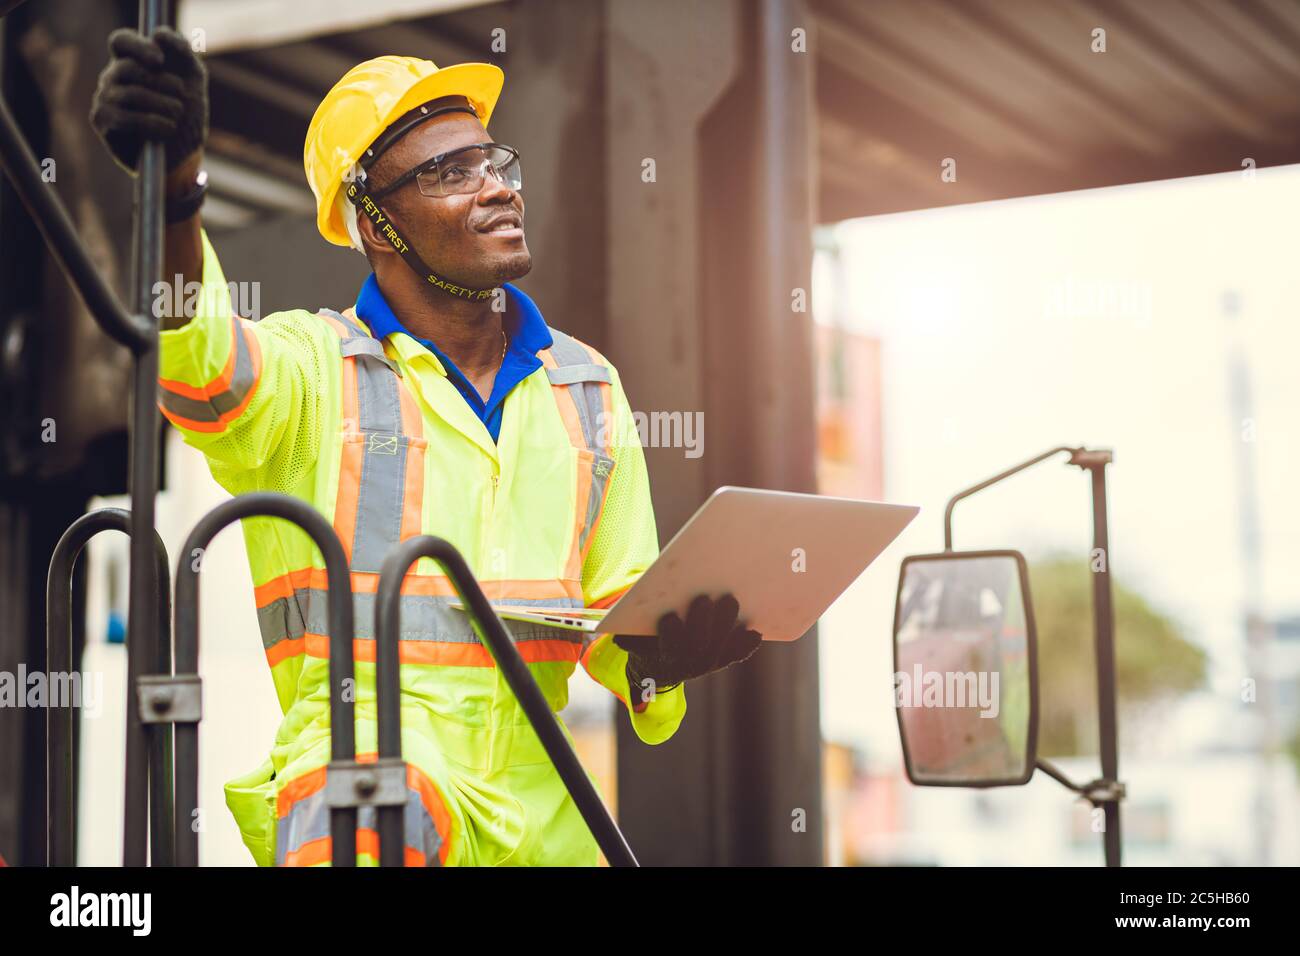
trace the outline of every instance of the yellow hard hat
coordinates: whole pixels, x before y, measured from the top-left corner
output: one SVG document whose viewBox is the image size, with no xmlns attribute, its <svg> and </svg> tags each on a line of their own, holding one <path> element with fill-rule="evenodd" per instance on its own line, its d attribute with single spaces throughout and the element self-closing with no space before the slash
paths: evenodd
<svg viewBox="0 0 1300 956">
<path fill-rule="evenodd" d="M 440 69 L 431 61 L 412 57 L 388 55 L 365 61 L 348 71 L 321 101 L 310 122 L 304 146 L 304 170 L 317 202 L 317 225 L 324 239 L 339 246 L 350 246 L 350 238 L 335 203 L 345 175 L 386 128 L 405 113 L 429 101 L 445 96 L 462 95 L 470 101 L 485 129 L 505 81 L 501 68 L 487 63 L 460 63 Z"/>
</svg>

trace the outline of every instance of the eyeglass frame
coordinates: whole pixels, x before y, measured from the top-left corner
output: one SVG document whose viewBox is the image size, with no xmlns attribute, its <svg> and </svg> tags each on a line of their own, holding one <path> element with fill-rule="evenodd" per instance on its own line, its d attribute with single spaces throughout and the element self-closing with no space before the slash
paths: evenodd
<svg viewBox="0 0 1300 956">
<path fill-rule="evenodd" d="M 513 156 L 516 166 L 521 162 L 520 152 L 513 147 L 500 143 L 490 141 L 466 145 L 438 154 L 412 168 L 384 187 L 368 191 L 371 199 L 376 201 L 415 179 L 421 174 L 436 169 L 441 162 L 456 154 L 474 149 L 492 147 L 505 150 Z M 499 182 L 503 181 L 497 176 Z"/>
</svg>

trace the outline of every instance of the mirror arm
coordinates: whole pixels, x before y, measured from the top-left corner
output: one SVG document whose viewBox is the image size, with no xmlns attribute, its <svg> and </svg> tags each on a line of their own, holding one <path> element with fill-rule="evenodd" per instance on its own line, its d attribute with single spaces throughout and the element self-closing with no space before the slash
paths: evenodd
<svg viewBox="0 0 1300 956">
<path fill-rule="evenodd" d="M 1061 445 L 1013 467 L 975 485 L 958 492 L 948 502 L 945 510 L 944 525 L 944 551 L 952 551 L 952 513 L 957 502 L 1034 465 L 1063 452 L 1069 452 L 1072 457 L 1071 462 L 1076 464 L 1079 457 L 1088 453 L 1084 447 L 1075 448 Z"/>
<path fill-rule="evenodd" d="M 1126 792 L 1124 784 L 1118 781 L 1100 778 L 1081 785 L 1073 782 L 1058 768 L 1040 757 L 1036 762 L 1036 767 L 1070 790 L 1081 795 L 1096 807 L 1109 802 L 1118 802 L 1125 798 Z"/>
</svg>

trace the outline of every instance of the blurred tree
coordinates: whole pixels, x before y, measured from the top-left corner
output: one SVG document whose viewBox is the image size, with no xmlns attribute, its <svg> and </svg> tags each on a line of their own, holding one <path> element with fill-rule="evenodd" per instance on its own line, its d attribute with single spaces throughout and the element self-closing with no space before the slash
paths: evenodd
<svg viewBox="0 0 1300 956">
<path fill-rule="evenodd" d="M 1097 709 L 1091 573 L 1086 562 L 1072 557 L 1052 557 L 1029 565 L 1030 583 L 1038 640 L 1039 699 L 1040 711 L 1038 752 L 1046 757 L 1087 755 L 1097 753 Z M 1140 594 L 1125 587 L 1112 575 L 1115 622 L 1116 664 L 1121 736 L 1133 715 L 1204 686 L 1208 659 L 1205 651 L 1182 637 L 1175 622 L 1154 610 Z"/>
<path fill-rule="evenodd" d="M 1293 727 L 1285 746 L 1286 752 L 1295 767 L 1297 775 L 1300 775 L 1300 721 Z"/>
</svg>

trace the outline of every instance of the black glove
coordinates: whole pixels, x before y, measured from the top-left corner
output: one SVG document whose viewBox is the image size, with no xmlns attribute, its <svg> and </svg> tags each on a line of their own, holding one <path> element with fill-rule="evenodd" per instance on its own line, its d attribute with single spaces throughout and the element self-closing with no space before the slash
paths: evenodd
<svg viewBox="0 0 1300 956">
<path fill-rule="evenodd" d="M 615 635 L 613 643 L 628 652 L 627 676 L 632 693 L 637 694 L 645 678 L 653 679 L 655 693 L 668 690 L 683 681 L 700 677 L 744 660 L 753 654 L 761 642 L 761 635 L 738 622 L 739 604 L 730 593 L 714 601 L 702 594 L 694 598 L 688 609 L 685 623 L 675 611 L 665 614 L 658 620 L 658 634 L 654 636 Z"/>
<path fill-rule="evenodd" d="M 166 167 L 169 172 L 203 146 L 207 138 L 209 112 L 206 68 L 182 35 L 169 27 L 158 27 L 150 39 L 132 28 L 117 29 L 109 35 L 110 62 L 100 75 L 99 85 L 94 95 L 90 117 L 92 125 L 118 163 L 134 174 L 145 141 L 165 143 Z"/>
</svg>

